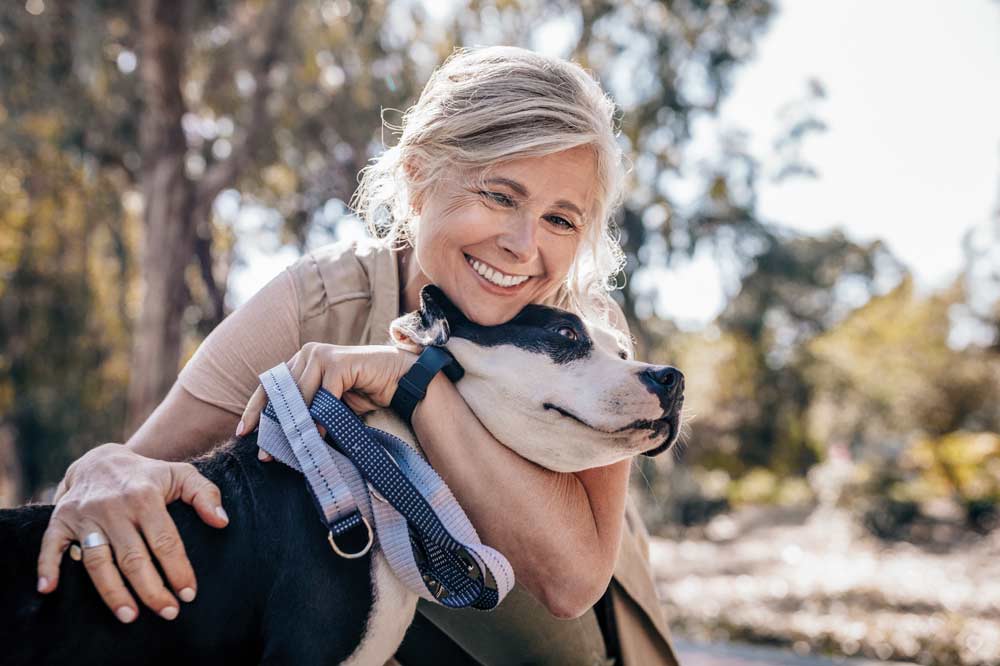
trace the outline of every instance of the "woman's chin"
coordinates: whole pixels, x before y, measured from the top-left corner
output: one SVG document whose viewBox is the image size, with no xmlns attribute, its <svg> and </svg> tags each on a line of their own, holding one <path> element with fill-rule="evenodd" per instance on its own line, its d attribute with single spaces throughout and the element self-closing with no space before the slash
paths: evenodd
<svg viewBox="0 0 1000 666">
<path fill-rule="evenodd" d="M 483 302 L 476 303 L 468 307 L 458 306 L 465 316 L 472 322 L 481 326 L 495 326 L 505 323 L 514 317 L 522 308 L 519 306 L 512 306 L 508 304 L 505 306 L 489 308 L 485 298 Z"/>
<path fill-rule="evenodd" d="M 467 318 L 474 323 L 485 327 L 496 326 L 505 323 L 514 317 L 518 312 L 514 312 L 509 314 L 493 312 L 482 313 L 477 311 L 477 312 L 466 314 Z"/>
</svg>

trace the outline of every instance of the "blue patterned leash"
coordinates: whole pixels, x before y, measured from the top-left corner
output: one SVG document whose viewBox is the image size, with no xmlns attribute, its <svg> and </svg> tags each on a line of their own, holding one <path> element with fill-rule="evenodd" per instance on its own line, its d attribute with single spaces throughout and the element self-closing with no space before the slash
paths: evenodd
<svg viewBox="0 0 1000 666">
<path fill-rule="evenodd" d="M 269 399 L 261 421 L 258 446 L 305 475 L 315 503 L 329 534 L 330 546 L 343 557 L 359 557 L 368 552 L 374 540 L 370 526 L 374 523 L 379 544 L 391 567 L 404 584 L 421 597 L 449 607 L 495 608 L 513 586 L 514 578 L 509 562 L 497 551 L 483 544 L 442 478 L 409 444 L 386 432 L 366 426 L 343 402 L 321 387 L 308 409 L 285 363 L 259 375 Z M 320 437 L 314 421 L 327 429 L 327 446 Z"/>
</svg>

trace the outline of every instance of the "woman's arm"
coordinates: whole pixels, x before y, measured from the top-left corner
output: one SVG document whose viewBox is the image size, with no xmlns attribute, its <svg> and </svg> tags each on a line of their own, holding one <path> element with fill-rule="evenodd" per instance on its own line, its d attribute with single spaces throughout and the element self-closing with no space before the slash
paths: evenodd
<svg viewBox="0 0 1000 666">
<path fill-rule="evenodd" d="M 610 581 L 617 557 L 622 533 L 629 467 L 629 460 L 575 474 L 553 472 L 524 459 L 495 439 L 481 424 L 450 381 L 438 374 L 428 387 L 426 398 L 418 404 L 411 422 L 428 459 L 452 489 L 485 542 L 501 550 L 509 559 L 520 582 L 558 618 L 573 618 L 582 615 L 601 597 Z"/>
<path fill-rule="evenodd" d="M 210 450 L 213 446 L 233 436 L 239 416 L 226 410 L 200 400 L 192 395 L 176 381 L 167 396 L 124 445 L 139 454 L 152 458 L 170 461 L 185 460 Z"/>
</svg>

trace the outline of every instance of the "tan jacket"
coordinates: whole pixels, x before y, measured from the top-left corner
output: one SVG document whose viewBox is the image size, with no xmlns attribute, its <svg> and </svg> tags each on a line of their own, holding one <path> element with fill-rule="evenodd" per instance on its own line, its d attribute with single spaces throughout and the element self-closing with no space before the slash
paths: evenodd
<svg viewBox="0 0 1000 666">
<path fill-rule="evenodd" d="M 329 244 L 305 255 L 229 316 L 201 345 L 179 375 L 180 385 L 197 398 L 239 414 L 259 382 L 256 375 L 294 355 L 309 340 L 344 345 L 389 344 L 388 324 L 400 314 L 399 279 L 396 255 L 373 240 Z M 451 611 L 421 601 L 420 611 L 475 659 L 488 666 L 510 663 L 605 663 L 603 642 L 594 611 L 574 620 L 556 620 L 522 587 L 518 585 L 497 611 L 487 614 L 476 611 Z M 648 535 L 630 499 L 627 506 L 626 527 L 610 590 L 623 666 L 648 666 L 677 663 L 670 642 L 669 631 L 658 601 L 648 561 Z"/>
</svg>

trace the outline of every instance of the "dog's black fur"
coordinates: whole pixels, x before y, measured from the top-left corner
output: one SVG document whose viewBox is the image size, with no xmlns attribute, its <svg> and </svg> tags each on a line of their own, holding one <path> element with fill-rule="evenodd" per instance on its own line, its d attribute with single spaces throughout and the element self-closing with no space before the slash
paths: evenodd
<svg viewBox="0 0 1000 666">
<path fill-rule="evenodd" d="M 71 664 L 75 666 L 129 664 L 220 664 L 225 663 L 336 664 L 350 656 L 362 641 L 372 601 L 370 554 L 352 561 L 335 555 L 301 474 L 281 464 L 258 462 L 255 433 L 222 445 L 191 463 L 220 488 L 230 522 L 221 530 L 204 524 L 191 506 L 179 501 L 168 506 L 197 576 L 199 593 L 192 603 L 181 603 L 178 618 L 168 622 L 141 604 L 138 619 L 123 625 L 104 604 L 82 563 L 64 556 L 57 590 L 44 596 L 36 591 L 36 565 L 42 537 L 53 509 L 52 505 L 32 505 L 0 511 L 0 664 Z"/>
</svg>

